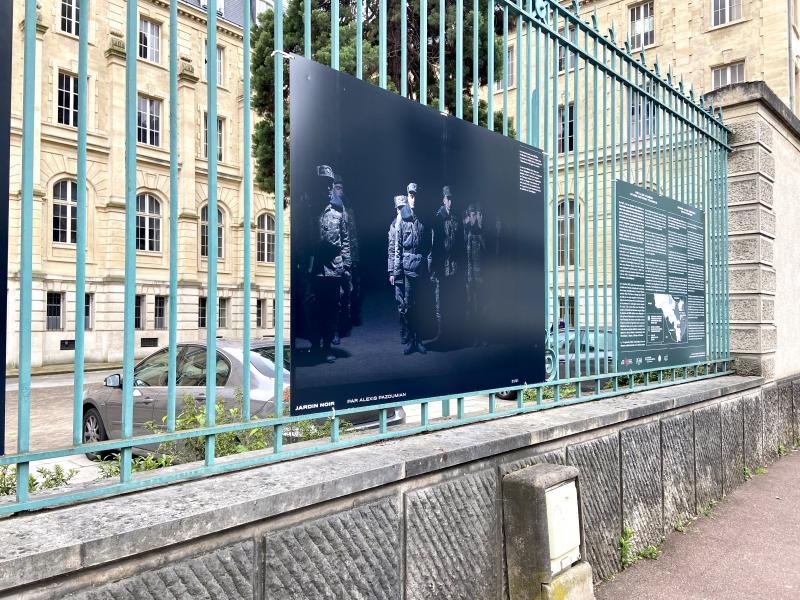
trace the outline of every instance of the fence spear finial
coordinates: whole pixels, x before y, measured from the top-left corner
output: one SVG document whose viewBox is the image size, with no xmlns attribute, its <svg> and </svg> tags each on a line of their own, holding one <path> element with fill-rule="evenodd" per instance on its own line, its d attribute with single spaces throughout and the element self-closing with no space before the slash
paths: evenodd
<svg viewBox="0 0 800 600">
<path fill-rule="evenodd" d="M 573 11 L 576 15 L 579 14 L 579 0 L 573 0 Z"/>
<path fill-rule="evenodd" d="M 597 15 L 596 7 L 595 5 L 594 11 L 591 18 L 593 28 L 597 33 L 599 30 Z"/>
<path fill-rule="evenodd" d="M 609 37 L 612 43 L 616 44 L 616 31 L 614 22 L 612 21 L 611 25 L 609 29 Z"/>
</svg>

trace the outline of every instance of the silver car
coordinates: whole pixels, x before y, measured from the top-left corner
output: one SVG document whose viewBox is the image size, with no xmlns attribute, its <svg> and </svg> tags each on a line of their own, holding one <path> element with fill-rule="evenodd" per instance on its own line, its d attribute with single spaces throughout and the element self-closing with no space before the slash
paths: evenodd
<svg viewBox="0 0 800 600">
<path fill-rule="evenodd" d="M 134 367 L 133 418 L 133 436 L 150 434 L 147 423 L 161 424 L 167 415 L 168 351 L 167 346 L 145 358 Z M 106 378 L 103 385 L 88 386 L 84 392 L 83 421 L 83 443 L 122 438 L 122 376 L 116 373 Z M 251 414 L 258 419 L 273 416 L 274 412 L 275 346 L 272 340 L 259 340 L 252 342 L 249 363 Z M 204 341 L 177 345 L 176 380 L 176 411 L 180 412 L 183 399 L 191 395 L 196 402 L 206 403 L 206 364 L 207 350 Z M 241 342 L 219 340 L 217 344 L 216 397 L 231 408 L 237 406 L 235 395 L 237 389 L 242 390 L 245 371 Z M 367 411 L 345 417 L 357 430 L 379 426 L 379 411 Z M 405 411 L 401 408 L 388 410 L 387 423 L 391 425 L 405 422 Z M 290 350 L 288 344 L 284 349 L 284 390 L 289 389 Z M 134 447 L 134 452 L 140 454 L 154 451 L 153 447 Z"/>
</svg>

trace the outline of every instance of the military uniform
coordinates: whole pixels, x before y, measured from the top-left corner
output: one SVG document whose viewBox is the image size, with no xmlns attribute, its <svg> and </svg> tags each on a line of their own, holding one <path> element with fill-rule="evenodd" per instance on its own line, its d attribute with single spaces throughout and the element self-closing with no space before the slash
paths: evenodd
<svg viewBox="0 0 800 600">
<path fill-rule="evenodd" d="M 318 349 L 320 342 L 329 359 L 332 363 L 333 358 L 330 352 L 331 344 L 335 334 L 340 306 L 340 291 L 343 278 L 352 265 L 349 233 L 343 207 L 332 199 L 319 217 L 319 237 L 312 265 L 312 288 L 314 299 L 313 311 L 315 336 L 314 347 Z"/>
<path fill-rule="evenodd" d="M 390 275 L 394 276 L 396 301 L 401 320 L 401 329 L 407 330 L 407 341 L 404 347 L 404 353 L 408 354 L 415 350 L 425 353 L 421 332 L 424 316 L 421 309 L 419 294 L 422 279 L 427 273 L 430 250 L 430 237 L 428 231 L 409 206 L 403 206 L 395 223 L 395 242 L 390 254 L 392 270 Z"/>
<path fill-rule="evenodd" d="M 395 300 L 400 320 L 400 332 L 401 344 L 406 345 L 408 342 L 408 332 L 403 308 L 404 306 L 404 292 L 401 278 L 394 279 L 394 268 L 395 250 L 397 242 L 397 225 L 400 220 L 400 209 L 407 204 L 407 200 L 405 196 L 396 196 L 394 200 L 395 206 L 397 213 L 394 219 L 390 223 L 388 231 L 387 266 L 387 273 L 393 286 Z"/>
<path fill-rule="evenodd" d="M 334 344 L 339 343 L 339 338 L 348 335 L 353 326 L 359 321 L 360 280 L 358 270 L 360 259 L 358 241 L 358 237 L 354 212 L 349 206 L 344 208 L 344 217 L 350 241 L 350 254 L 351 264 L 350 268 L 346 269 L 341 281 L 340 298 L 340 306 L 338 318 L 336 335 L 334 339 Z"/>
<path fill-rule="evenodd" d="M 432 255 L 432 264 L 435 301 L 435 314 L 437 326 L 437 339 L 451 335 L 459 327 L 457 315 L 463 303 L 464 282 L 463 278 L 464 266 L 463 262 L 464 252 L 463 236 L 461 223 L 453 214 L 453 210 L 442 205 L 436 213 L 433 232 Z M 450 188 L 446 185 L 443 189 L 443 196 L 450 198 Z"/>
<path fill-rule="evenodd" d="M 484 279 L 482 268 L 483 259 L 486 251 L 486 246 L 482 224 L 480 219 L 476 219 L 474 223 L 469 217 L 465 224 L 463 233 L 466 255 L 466 280 L 467 312 L 468 320 L 475 325 L 481 324 L 485 316 Z M 480 209 L 470 206 L 468 213 L 480 213 Z"/>
</svg>

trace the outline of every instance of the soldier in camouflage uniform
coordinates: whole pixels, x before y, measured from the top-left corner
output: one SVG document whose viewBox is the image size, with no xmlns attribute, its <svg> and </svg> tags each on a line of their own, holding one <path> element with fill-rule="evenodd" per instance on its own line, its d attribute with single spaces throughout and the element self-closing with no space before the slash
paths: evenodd
<svg viewBox="0 0 800 600">
<path fill-rule="evenodd" d="M 315 250 L 310 262 L 309 271 L 312 280 L 314 335 L 312 346 L 316 352 L 321 348 L 327 362 L 334 362 L 336 358 L 331 351 L 331 344 L 336 333 L 340 304 L 340 297 L 342 282 L 351 267 L 351 254 L 349 233 L 342 200 L 343 194 L 343 185 L 340 177 L 334 175 L 329 167 L 323 172 L 318 171 L 321 175 L 334 178 L 329 189 L 329 201 L 318 219 L 319 235 Z"/>
<path fill-rule="evenodd" d="M 470 324 L 469 328 L 474 332 L 482 330 L 481 326 L 485 319 L 484 277 L 482 271 L 482 264 L 486 248 L 483 226 L 483 213 L 478 205 L 470 204 L 465 214 L 464 221 L 464 240 L 466 255 L 466 273 L 467 317 Z M 485 340 L 476 335 L 473 339 L 473 345 L 485 344 Z"/>
<path fill-rule="evenodd" d="M 395 225 L 396 236 L 393 251 L 391 281 L 395 287 L 400 315 L 407 331 L 407 341 L 404 345 L 403 353 L 407 355 L 415 351 L 425 354 L 427 350 L 422 342 L 421 330 L 424 317 L 420 300 L 420 290 L 422 279 L 428 272 L 428 261 L 430 253 L 430 233 L 414 212 L 414 201 L 409 197 L 408 204 L 400 208 L 400 216 Z"/>
<path fill-rule="evenodd" d="M 442 192 L 442 204 L 437 211 L 433 227 L 432 258 L 432 281 L 434 285 L 435 305 L 435 313 L 437 328 L 435 340 L 442 341 L 451 337 L 459 327 L 457 316 L 464 288 L 463 275 L 463 249 L 464 251 L 462 228 L 460 221 L 455 217 L 452 205 L 452 194 L 449 186 L 444 186 Z"/>
<path fill-rule="evenodd" d="M 387 267 L 389 282 L 393 287 L 394 295 L 400 321 L 400 332 L 401 344 L 405 346 L 408 342 L 408 332 L 404 309 L 404 290 L 400 278 L 395 281 L 394 272 L 394 266 L 395 250 L 397 242 L 397 227 L 398 223 L 401 219 L 401 212 L 402 208 L 407 206 L 407 196 L 399 195 L 394 197 L 394 205 L 396 213 L 390 224 L 388 232 Z"/>
<path fill-rule="evenodd" d="M 359 322 L 360 278 L 358 269 L 360 260 L 358 240 L 355 217 L 353 209 L 349 207 L 343 189 L 340 196 L 344 204 L 344 215 L 349 236 L 350 244 L 351 268 L 346 270 L 341 282 L 340 299 L 340 306 L 336 331 L 332 343 L 337 346 L 340 342 L 340 338 L 349 335 L 353 326 Z"/>
</svg>

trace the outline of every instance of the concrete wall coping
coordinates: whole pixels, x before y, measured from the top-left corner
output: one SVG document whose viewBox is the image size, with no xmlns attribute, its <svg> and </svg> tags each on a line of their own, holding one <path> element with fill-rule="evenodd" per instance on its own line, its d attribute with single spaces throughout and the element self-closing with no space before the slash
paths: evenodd
<svg viewBox="0 0 800 600">
<path fill-rule="evenodd" d="M 250 469 L 51 510 L 15 516 L 0 520 L 0 590 L 6 590 L 221 532 L 331 500 L 501 454 L 754 389 L 765 383 L 762 377 L 726 376 L 641 392 L 469 425 Z"/>
<path fill-rule="evenodd" d="M 772 112 L 796 138 L 800 140 L 800 120 L 764 81 L 754 81 L 728 85 L 709 92 L 704 95 L 706 103 L 710 103 L 717 107 L 730 108 L 745 104 L 760 102 Z"/>
</svg>

